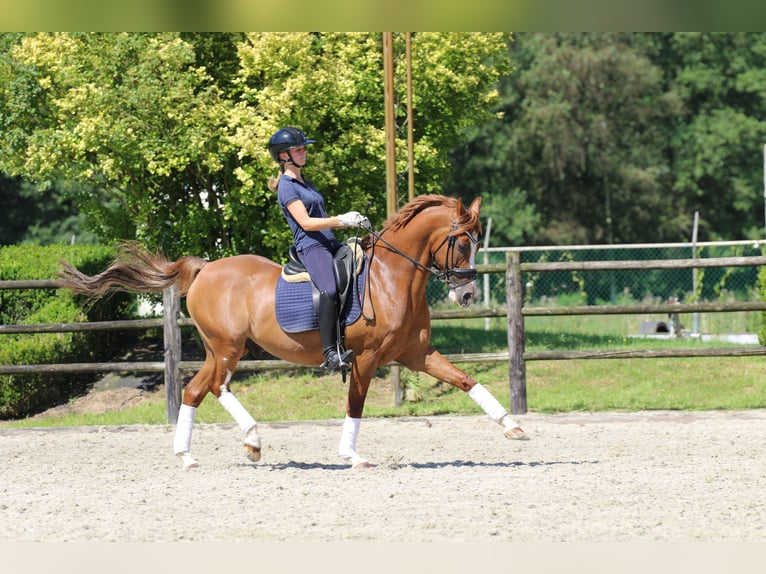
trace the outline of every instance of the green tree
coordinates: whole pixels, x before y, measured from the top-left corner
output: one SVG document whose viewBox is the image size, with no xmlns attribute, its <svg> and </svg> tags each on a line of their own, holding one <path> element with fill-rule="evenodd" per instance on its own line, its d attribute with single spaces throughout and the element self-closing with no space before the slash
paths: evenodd
<svg viewBox="0 0 766 574">
<path fill-rule="evenodd" d="M 260 228 L 267 246 L 285 245 L 290 238 L 272 196 L 264 184 L 265 174 L 274 174 L 277 169 L 262 147 L 276 128 L 287 123 L 300 126 L 319 143 L 311 148 L 307 173 L 337 211 L 351 209 L 364 210 L 369 201 L 371 221 L 381 223 L 386 214 L 385 145 L 381 34 L 252 33 L 241 49 L 243 98 L 233 110 L 233 124 L 240 126 L 232 139 L 246 161 L 237 172 L 243 184 L 239 201 L 229 204 L 228 218 L 250 218 L 254 207 L 271 215 Z M 507 34 L 465 34 L 415 33 L 412 40 L 414 110 L 414 158 L 417 193 L 441 192 L 449 170 L 449 152 L 466 126 L 489 119 L 491 106 L 497 95 L 494 88 L 499 74 L 508 69 Z M 406 133 L 397 136 L 397 172 L 406 174 Z M 398 119 L 403 122 L 405 84 L 397 83 Z M 403 37 L 397 37 L 398 52 L 403 52 Z"/>
<path fill-rule="evenodd" d="M 701 226 L 711 239 L 763 238 L 763 147 L 766 141 L 766 33 L 676 33 L 671 37 L 666 50 L 667 75 L 684 102 L 684 111 L 672 142 L 672 169 L 676 176 L 672 192 L 684 198 L 686 213 L 700 212 Z"/>
<path fill-rule="evenodd" d="M 466 144 L 453 149 L 454 169 L 450 187 L 455 190 L 474 189 L 491 198 L 483 212 L 500 222 L 493 229 L 495 244 L 522 243 L 587 243 L 680 241 L 689 239 L 695 210 L 700 213 L 700 239 L 763 237 L 762 165 L 766 111 L 766 33 L 533 33 L 516 35 L 511 50 L 515 71 L 501 80 L 501 117 L 471 129 Z"/>
<path fill-rule="evenodd" d="M 279 257 L 286 249 L 290 236 L 265 181 L 276 170 L 266 150 L 267 139 L 280 125 L 298 125 L 320 142 L 312 148 L 307 174 L 327 196 L 330 210 L 362 209 L 372 201 L 371 218 L 379 223 L 385 211 L 384 139 L 381 34 L 256 33 L 250 34 L 55 34 L 22 35 L 4 39 L 0 53 L 0 169 L 45 187 L 56 181 L 71 181 L 77 203 L 102 239 L 136 238 L 173 256 L 188 252 L 213 258 L 246 251 Z M 419 192 L 440 190 L 449 162 L 448 152 L 465 126 L 487 120 L 497 78 L 507 66 L 506 34 L 436 34 L 420 33 L 413 35 L 413 53 L 416 64 L 416 167 Z"/>
<path fill-rule="evenodd" d="M 517 70 L 502 83 L 502 119 L 473 134 L 462 175 L 484 187 L 489 186 L 504 199 L 495 202 L 519 209 L 520 221 L 499 240 L 545 243 L 612 243 L 628 241 L 651 232 L 655 239 L 665 234 L 656 218 L 664 200 L 663 190 L 671 184 L 664 146 L 656 145 L 666 134 L 666 125 L 677 113 L 679 105 L 673 93 L 664 89 L 662 71 L 652 63 L 638 37 L 626 34 L 539 33 L 517 35 L 512 51 Z M 487 155 L 476 154 L 482 149 Z"/>
<path fill-rule="evenodd" d="M 180 249 L 196 248 L 207 254 L 215 251 L 211 241 L 227 235 L 210 233 L 215 211 L 207 213 L 201 199 L 206 188 L 226 184 L 214 176 L 224 173 L 218 152 L 225 120 L 225 105 L 216 89 L 211 87 L 204 69 L 196 67 L 192 47 L 175 35 L 123 34 L 43 34 L 26 36 L 12 50 L 14 73 L 1 98 L 5 100 L 4 131 L 7 135 L 0 155 L 6 169 L 44 187 L 59 179 L 86 185 L 76 199 L 103 238 L 138 238 L 163 249 L 177 242 Z M 199 224 L 198 240 L 187 239 L 189 221 Z"/>
<path fill-rule="evenodd" d="M 28 244 L 47 245 L 58 243 L 93 243 L 96 239 L 94 235 L 88 231 L 84 217 L 78 214 L 72 200 L 57 187 L 41 190 L 18 178 L 10 178 L 0 174 L 0 205 L 4 206 L 0 214 L 0 245 Z"/>
</svg>

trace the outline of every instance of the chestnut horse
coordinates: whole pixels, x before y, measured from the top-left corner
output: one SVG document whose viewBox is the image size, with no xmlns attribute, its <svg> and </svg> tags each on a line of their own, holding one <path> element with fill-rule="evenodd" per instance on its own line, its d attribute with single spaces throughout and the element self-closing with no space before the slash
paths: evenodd
<svg viewBox="0 0 766 574">
<path fill-rule="evenodd" d="M 395 360 L 413 371 L 421 371 L 463 390 L 500 426 L 508 439 L 526 439 L 525 433 L 489 391 L 451 363 L 430 345 L 430 315 L 426 295 L 427 280 L 433 274 L 450 285 L 450 298 L 462 306 L 468 306 L 476 294 L 474 260 L 481 232 L 479 217 L 481 198 L 476 198 L 466 210 L 461 201 L 439 195 L 421 195 L 386 220 L 380 233 L 372 232 L 363 239 L 368 268 L 361 318 L 346 328 L 346 346 L 355 352 L 348 391 L 346 413 L 342 428 L 338 454 L 355 468 L 370 466 L 357 452 L 356 444 L 367 391 L 376 368 Z M 189 448 L 196 409 L 211 391 L 242 429 L 247 457 L 254 461 L 260 460 L 261 444 L 255 421 L 231 391 L 230 380 L 248 344 L 254 343 L 269 353 L 296 364 L 318 366 L 324 361 L 318 330 L 290 333 L 279 327 L 275 311 L 275 290 L 282 266 L 258 255 L 238 255 L 209 262 L 189 255 L 171 262 L 134 244 L 124 244 L 122 254 L 103 272 L 90 278 L 63 261 L 60 285 L 94 298 L 112 291 L 157 292 L 174 284 L 187 299 L 187 308 L 207 351 L 203 367 L 185 387 L 177 423 L 173 448 L 187 470 L 198 465 Z"/>
</svg>

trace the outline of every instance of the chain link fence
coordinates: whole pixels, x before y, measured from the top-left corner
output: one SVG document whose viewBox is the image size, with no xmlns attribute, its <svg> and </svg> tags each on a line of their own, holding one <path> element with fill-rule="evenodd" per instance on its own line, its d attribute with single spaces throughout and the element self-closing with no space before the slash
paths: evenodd
<svg viewBox="0 0 766 574">
<path fill-rule="evenodd" d="M 541 272 L 524 274 L 524 306 L 612 305 L 752 301 L 761 301 L 758 285 L 759 266 L 724 268 Z M 656 260 L 759 256 L 764 255 L 764 242 L 733 241 L 722 242 L 596 246 L 532 247 L 522 249 L 522 262 L 546 262 Z M 505 273 L 486 273 L 479 276 L 477 284 L 479 295 L 476 305 L 490 307 L 504 307 L 506 303 Z M 735 326 L 717 327 L 712 313 L 707 317 L 695 317 L 695 322 L 702 321 L 696 328 L 739 330 L 753 333 L 757 332 L 759 319 L 757 312 L 743 312 L 737 320 Z M 427 290 L 430 305 L 434 308 L 445 308 L 448 289 L 442 284 L 432 279 Z M 477 257 L 477 264 L 505 264 L 507 248 L 490 248 L 481 250 Z"/>
</svg>

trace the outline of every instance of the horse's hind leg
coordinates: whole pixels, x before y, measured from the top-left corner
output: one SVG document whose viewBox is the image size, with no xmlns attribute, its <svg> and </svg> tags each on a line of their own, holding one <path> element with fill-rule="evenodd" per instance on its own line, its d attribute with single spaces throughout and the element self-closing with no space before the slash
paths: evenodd
<svg viewBox="0 0 766 574">
<path fill-rule="evenodd" d="M 197 409 L 209 390 L 209 382 L 215 370 L 215 366 L 212 356 L 208 355 L 202 368 L 186 386 L 184 391 L 183 402 L 179 410 L 172 452 L 182 460 L 185 471 L 198 466 L 198 461 L 191 455 L 191 441 L 192 431 Z"/>
<path fill-rule="evenodd" d="M 224 408 L 234 419 L 240 428 L 245 433 L 244 446 L 247 458 L 253 462 L 258 462 L 261 457 L 261 443 L 260 438 L 257 432 L 257 425 L 254 419 L 230 390 L 229 385 L 233 372 L 233 367 L 231 371 L 226 368 L 224 381 L 221 386 L 218 398 L 220 403 Z"/>
<path fill-rule="evenodd" d="M 240 349 L 236 352 L 232 351 L 221 355 L 216 361 L 216 373 L 214 382 L 211 390 L 225 410 L 231 415 L 245 435 L 244 446 L 247 458 L 253 462 L 258 462 L 261 457 L 261 442 L 258 434 L 256 421 L 231 391 L 229 385 L 239 359 L 244 349 Z"/>
<path fill-rule="evenodd" d="M 199 466 L 198 462 L 190 452 L 192 430 L 197 410 L 208 392 L 212 391 L 226 411 L 231 415 L 245 434 L 244 447 L 248 458 L 254 462 L 260 461 L 261 451 L 261 442 L 257 432 L 256 422 L 230 390 L 228 387 L 238 360 L 231 355 L 218 358 L 212 353 L 208 352 L 204 365 L 186 387 L 184 391 L 183 403 L 180 407 L 173 446 L 174 453 L 181 459 L 185 470 Z"/>
<path fill-rule="evenodd" d="M 184 469 L 187 470 L 198 466 L 197 460 L 191 455 L 190 448 L 192 431 L 197 409 L 186 404 L 182 404 L 179 410 L 173 447 L 174 454 L 180 458 L 183 464 Z"/>
</svg>

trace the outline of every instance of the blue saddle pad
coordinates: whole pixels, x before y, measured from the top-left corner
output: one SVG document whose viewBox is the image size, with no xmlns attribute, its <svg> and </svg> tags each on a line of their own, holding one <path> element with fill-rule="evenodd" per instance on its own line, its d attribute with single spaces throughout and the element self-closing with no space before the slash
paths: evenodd
<svg viewBox="0 0 766 574">
<path fill-rule="evenodd" d="M 292 333 L 318 329 L 318 319 L 313 307 L 312 296 L 312 284 L 308 281 L 297 283 L 286 282 L 280 275 L 277 283 L 276 292 L 276 314 L 279 325 L 284 331 Z M 361 315 L 360 293 L 363 293 L 367 268 L 366 261 L 347 297 L 345 308 L 341 313 L 340 320 L 342 325 L 349 325 L 355 322 Z"/>
</svg>

